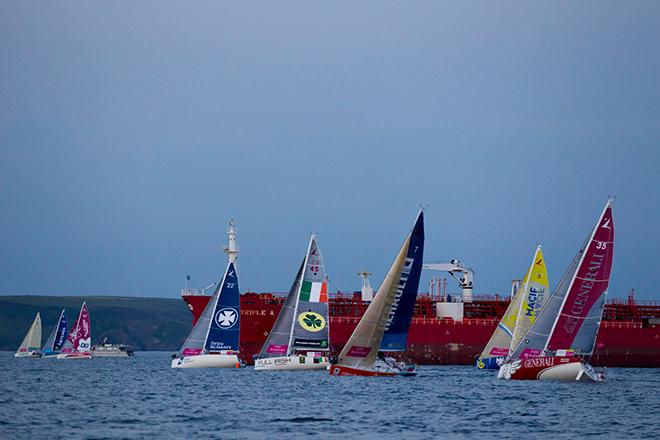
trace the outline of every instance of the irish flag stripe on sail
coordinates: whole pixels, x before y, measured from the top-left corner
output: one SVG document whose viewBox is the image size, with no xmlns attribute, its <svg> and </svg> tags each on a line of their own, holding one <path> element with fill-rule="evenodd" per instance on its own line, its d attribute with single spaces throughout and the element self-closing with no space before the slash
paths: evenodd
<svg viewBox="0 0 660 440">
<path fill-rule="evenodd" d="M 301 301 L 316 302 L 328 302 L 327 293 L 327 288 L 325 282 L 319 282 L 303 281 L 301 289 L 300 298 Z"/>
</svg>

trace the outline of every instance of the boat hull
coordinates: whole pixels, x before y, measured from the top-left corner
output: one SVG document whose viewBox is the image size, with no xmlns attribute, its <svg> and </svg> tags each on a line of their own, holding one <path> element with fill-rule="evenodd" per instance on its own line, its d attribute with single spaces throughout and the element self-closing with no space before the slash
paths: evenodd
<svg viewBox="0 0 660 440">
<path fill-rule="evenodd" d="M 498 378 L 513 380 L 546 380 L 569 381 L 591 381 L 596 382 L 604 380 L 603 376 L 595 372 L 593 368 L 587 363 L 576 357 L 564 356 L 547 356 L 515 361 L 515 362 L 504 364 L 498 373 Z"/>
<path fill-rule="evenodd" d="M 25 351 L 23 352 L 16 352 L 14 355 L 15 358 L 37 358 L 41 355 L 39 351 Z"/>
<path fill-rule="evenodd" d="M 40 357 L 45 359 L 56 358 L 61 353 L 57 352 L 59 353 L 46 354 L 42 354 Z"/>
<path fill-rule="evenodd" d="M 202 354 L 204 355 L 189 356 L 181 358 L 172 359 L 171 368 L 239 368 L 241 365 L 237 355 L 235 354 Z"/>
<path fill-rule="evenodd" d="M 254 368 L 258 371 L 279 371 L 302 370 L 324 370 L 328 368 L 329 364 L 328 358 L 324 356 L 283 356 L 279 357 L 256 359 Z"/>
<path fill-rule="evenodd" d="M 61 353 L 56 356 L 56 359 L 71 360 L 78 360 L 91 359 L 91 354 L 89 353 Z"/>
<path fill-rule="evenodd" d="M 329 369 L 330 375 L 337 376 L 355 376 L 378 377 L 412 376 L 417 374 L 415 370 L 403 371 L 379 371 L 371 369 L 362 369 L 339 365 L 331 365 Z"/>
</svg>

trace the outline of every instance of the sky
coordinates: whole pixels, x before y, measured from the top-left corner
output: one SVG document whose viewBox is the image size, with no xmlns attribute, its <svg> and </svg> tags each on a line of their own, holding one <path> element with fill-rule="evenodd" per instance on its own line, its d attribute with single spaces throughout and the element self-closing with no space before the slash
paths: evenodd
<svg viewBox="0 0 660 440">
<path fill-rule="evenodd" d="M 615 256 L 609 295 L 624 298 L 632 287 L 640 300 L 660 300 L 657 272 L 660 232 L 660 3 L 652 1 L 620 2 L 438 2 L 161 2 L 1 2 L 0 8 L 0 294 L 92 294 L 177 297 L 188 273 L 191 286 L 203 287 L 221 277 L 225 267 L 226 223 L 231 217 L 237 221 L 241 291 L 288 291 L 312 232 L 317 233 L 333 292 L 359 290 L 358 270 L 373 271 L 372 284 L 378 286 L 410 229 L 420 204 L 426 206 L 426 262 L 445 262 L 456 257 L 475 270 L 475 294 L 509 293 L 511 280 L 523 276 L 538 242 L 542 244 L 554 287 L 599 216 L 608 195 L 614 194 Z M 419 289 L 425 292 L 430 274 L 425 274 Z M 448 291 L 459 291 L 450 279 Z"/>
</svg>

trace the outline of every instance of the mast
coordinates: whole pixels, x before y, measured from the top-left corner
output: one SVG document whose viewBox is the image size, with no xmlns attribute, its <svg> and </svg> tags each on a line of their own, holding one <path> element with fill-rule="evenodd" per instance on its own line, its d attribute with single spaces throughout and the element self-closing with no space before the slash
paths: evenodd
<svg viewBox="0 0 660 440">
<path fill-rule="evenodd" d="M 579 262 L 571 280 L 569 286 L 563 299 L 558 313 L 554 321 L 553 325 L 544 345 L 543 352 L 547 352 L 549 344 L 552 339 L 554 333 L 558 322 L 563 314 L 564 310 L 563 310 L 570 295 L 574 284 L 577 278 L 589 248 L 599 227 L 601 226 L 601 222 L 606 211 L 611 207 L 613 200 L 612 198 L 608 198 L 606 204 L 601 213 L 598 220 L 592 230 L 588 240 L 583 247 Z M 564 348 L 570 348 L 569 346 Z"/>
<path fill-rule="evenodd" d="M 296 300 L 294 308 L 293 318 L 291 324 L 287 350 L 287 356 L 290 356 L 291 347 L 293 340 L 293 336 L 298 309 L 300 294 L 302 287 L 302 280 L 296 290 Z M 301 279 L 304 277 L 305 271 L 307 267 L 309 255 L 312 243 L 316 235 L 312 234 L 309 241 L 303 265 L 303 269 L 300 275 Z"/>
<path fill-rule="evenodd" d="M 239 248 L 237 244 L 235 223 L 234 219 L 230 219 L 227 229 L 228 244 L 222 248 L 222 251 L 228 255 L 229 263 L 234 263 L 236 260 L 239 252 Z"/>
</svg>

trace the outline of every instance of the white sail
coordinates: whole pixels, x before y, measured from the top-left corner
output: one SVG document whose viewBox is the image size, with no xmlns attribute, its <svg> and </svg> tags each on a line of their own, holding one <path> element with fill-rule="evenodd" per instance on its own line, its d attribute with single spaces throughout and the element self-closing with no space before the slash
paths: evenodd
<svg viewBox="0 0 660 440">
<path fill-rule="evenodd" d="M 24 355 L 28 355 L 32 352 L 39 351 L 41 347 L 42 327 L 40 313 L 37 313 L 35 318 L 23 340 L 16 353 L 17 356 Z"/>
<path fill-rule="evenodd" d="M 370 368 L 375 362 L 388 319 L 389 312 L 394 302 L 410 241 L 410 236 L 408 236 L 389 270 L 374 299 L 370 304 L 362 318 L 338 357 L 337 364 L 351 367 Z"/>
</svg>

